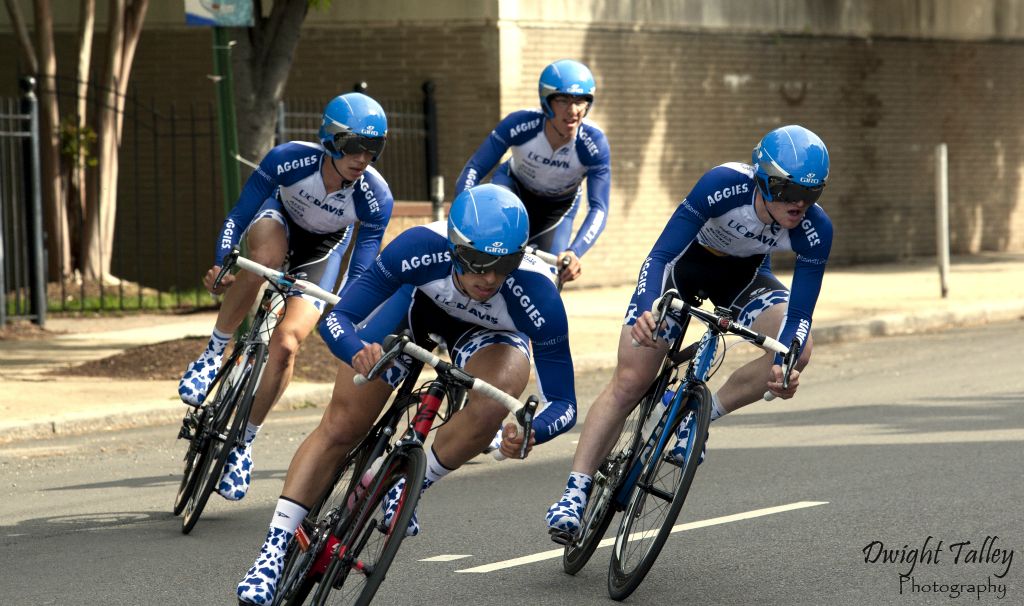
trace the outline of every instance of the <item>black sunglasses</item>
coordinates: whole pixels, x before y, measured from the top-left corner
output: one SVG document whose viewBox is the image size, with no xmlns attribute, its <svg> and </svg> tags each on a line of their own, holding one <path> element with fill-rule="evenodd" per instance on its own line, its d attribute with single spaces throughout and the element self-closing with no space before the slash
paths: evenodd
<svg viewBox="0 0 1024 606">
<path fill-rule="evenodd" d="M 492 272 L 501 275 L 507 275 L 519 268 L 525 253 L 524 250 L 505 255 L 497 256 L 482 252 L 468 246 L 458 245 L 455 248 L 455 262 L 464 273 L 481 274 Z"/>
<path fill-rule="evenodd" d="M 355 133 L 349 132 L 339 133 L 334 135 L 333 142 L 335 149 L 344 154 L 359 154 L 365 152 L 370 152 L 376 159 L 383 152 L 386 142 L 386 137 L 368 137 Z"/>
<path fill-rule="evenodd" d="M 824 184 L 813 187 L 805 187 L 790 180 L 778 177 L 768 177 L 768 191 L 773 201 L 786 203 L 803 201 L 809 205 L 813 204 L 819 199 L 824 188 Z"/>
</svg>

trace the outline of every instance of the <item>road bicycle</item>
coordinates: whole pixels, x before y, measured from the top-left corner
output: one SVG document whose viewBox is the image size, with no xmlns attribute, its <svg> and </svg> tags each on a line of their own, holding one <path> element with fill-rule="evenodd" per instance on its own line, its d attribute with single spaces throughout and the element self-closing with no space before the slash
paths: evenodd
<svg viewBox="0 0 1024 606">
<path fill-rule="evenodd" d="M 796 347 L 789 348 L 775 340 L 735 323 L 728 309 L 718 308 L 711 312 L 683 300 L 675 290 L 670 290 L 654 303 L 658 317 L 656 326 L 661 326 L 670 312 L 679 322 L 680 333 L 671 343 L 656 378 L 627 418 L 617 443 L 595 473 L 590 498 L 581 520 L 581 527 L 574 535 L 552 532 L 552 539 L 564 544 L 563 569 L 571 575 L 583 568 L 604 536 L 616 512 L 623 512 L 616 535 L 609 565 L 608 592 L 614 600 L 623 600 L 634 592 L 649 571 L 664 545 L 681 510 L 701 459 L 710 423 L 712 396 L 706 384 L 723 359 L 718 353 L 726 334 L 737 335 L 768 350 L 785 354 L 786 380 L 794 363 Z M 682 345 L 691 316 L 708 326 L 699 340 L 684 349 Z M 682 461 L 670 455 L 676 443 L 676 431 L 681 423 L 688 428 Z"/>
<path fill-rule="evenodd" d="M 236 343 L 211 384 L 209 396 L 198 409 L 190 407 L 184 416 L 177 438 L 189 441 L 185 455 L 183 475 L 173 504 L 173 515 L 183 514 L 182 532 L 187 534 L 193 529 L 221 478 L 228 455 L 236 447 L 244 447 L 244 432 L 250 416 L 254 395 L 260 382 L 267 358 L 271 334 L 284 313 L 284 301 L 290 292 L 308 293 L 320 297 L 333 295 L 296 275 L 276 271 L 273 278 L 267 278 L 268 283 L 247 332 Z M 264 267 L 241 256 L 236 247 L 225 258 L 214 284 L 218 285 L 234 266 L 258 273 Z"/>
<path fill-rule="evenodd" d="M 425 474 L 424 441 L 439 417 L 444 423 L 457 411 L 460 401 L 456 396 L 459 390 L 476 390 L 504 405 L 516 418 L 525 435 L 530 435 L 538 399 L 532 395 L 524 405 L 514 398 L 460 368 L 442 360 L 429 350 L 436 345 L 436 339 L 421 348 L 404 335 L 388 336 L 383 345 L 386 352 L 365 378 L 360 375 L 355 376 L 357 384 L 372 380 L 399 355 L 411 357 L 409 374 L 397 392 L 391 404 L 369 432 L 344 460 L 336 472 L 333 485 L 300 525 L 289 548 L 274 604 L 285 605 L 304 604 L 309 596 L 312 604 L 369 604 L 384 578 L 405 536 L 405 530 L 416 508 Z M 384 502 L 387 494 L 400 480 L 405 483 L 390 521 L 386 522 Z M 424 364 L 433 368 L 437 376 L 417 388 L 418 376 Z M 526 457 L 526 442 L 519 457 Z"/>
<path fill-rule="evenodd" d="M 301 523 L 287 549 L 284 566 L 273 603 L 279 605 L 317 604 L 369 604 L 385 577 L 405 535 L 405 531 L 417 505 L 425 475 L 426 459 L 423 444 L 438 418 L 444 424 L 464 403 L 456 394 L 473 389 L 505 406 L 515 416 L 523 435 L 529 436 L 539 400 L 531 395 L 525 404 L 460 368 L 439 358 L 430 351 L 441 340 L 432 336 L 421 346 L 411 342 L 407 334 L 391 335 L 383 342 L 384 354 L 364 378 L 358 374 L 354 379 L 357 384 L 373 380 L 400 355 L 410 370 L 391 403 L 363 439 L 341 462 L 329 487 Z M 238 265 L 275 283 L 301 284 L 289 276 L 239 257 Z M 405 485 L 397 499 L 397 506 L 386 524 L 384 503 L 388 492 L 401 480 Z M 335 305 L 339 299 L 335 294 L 316 289 L 304 291 Z M 433 367 L 436 377 L 416 387 L 423 365 Z M 525 440 L 519 458 L 526 457 L 527 444 Z"/>
</svg>

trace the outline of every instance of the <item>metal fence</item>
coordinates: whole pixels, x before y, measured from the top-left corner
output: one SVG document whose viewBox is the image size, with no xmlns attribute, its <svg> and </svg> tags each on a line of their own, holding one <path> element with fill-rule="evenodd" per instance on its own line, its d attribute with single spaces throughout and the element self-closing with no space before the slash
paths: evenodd
<svg viewBox="0 0 1024 606">
<path fill-rule="evenodd" d="M 80 263 L 80 238 L 72 237 L 71 242 L 51 242 L 51 254 L 62 260 L 68 252 L 75 267 L 58 266 L 56 275 L 50 277 L 48 306 L 51 311 L 80 311 L 188 308 L 212 304 L 214 300 L 201 288 L 200 277 L 211 260 L 216 229 L 224 215 L 220 205 L 216 114 L 212 103 L 195 103 L 183 106 L 172 103 L 160 106 L 154 98 L 145 100 L 130 92 L 124 100 L 123 128 L 118 156 L 117 202 L 110 272 L 118 281 L 86 280 L 75 270 Z M 63 116 L 75 119 L 78 100 L 78 80 L 58 77 L 56 91 Z M 97 114 L 105 94 L 92 85 L 87 101 L 89 121 Z M 84 234 L 85 225 L 84 213 L 69 213 L 66 218 L 71 234 Z M 87 184 L 94 199 L 97 194 L 96 167 L 88 168 Z M 63 246 L 73 246 L 71 251 L 59 250 Z"/>
<path fill-rule="evenodd" d="M 39 195 L 38 113 L 32 78 L 21 81 L 23 93 L 22 98 L 0 98 L 0 328 L 12 319 L 28 319 L 40 324 L 45 323 L 45 279 L 41 227 L 42 212 Z"/>
<path fill-rule="evenodd" d="M 58 267 L 48 280 L 40 275 L 42 311 L 80 311 L 195 308 L 215 303 L 201 285 L 201 275 L 213 261 L 214 243 L 224 217 L 219 159 L 217 117 L 213 103 L 165 104 L 130 93 L 124 103 L 111 274 L 120 279 L 116 283 L 82 279 L 73 267 Z M 34 263 L 33 246 L 59 260 L 70 256 L 73 265 L 79 265 L 80 250 L 56 250 L 61 246 L 80 247 L 80 238 L 72 237 L 71 242 L 50 242 L 45 252 L 43 237 L 31 237 L 33 218 L 26 204 L 32 202 L 33 192 L 26 185 L 26 153 L 40 138 L 29 134 L 30 116 L 23 111 L 24 99 L 5 99 L 0 107 L 0 255 L 0 326 L 7 317 L 38 317 L 40 312 L 32 309 L 30 269 Z M 388 182 L 396 200 L 421 201 L 430 199 L 430 175 L 436 172 L 436 135 L 432 135 L 432 87 L 426 84 L 420 99 L 378 99 L 389 117 L 388 146 L 376 165 Z M 290 99 L 279 106 L 277 129 L 279 140 L 316 140 L 324 100 Z M 79 98 L 77 78 L 57 78 L 55 90 L 63 118 L 76 116 Z M 92 121 L 104 95 L 91 85 L 86 111 Z M 71 213 L 66 219 L 72 234 L 82 234 L 85 227 L 84 213 Z M 89 168 L 88 186 L 96 188 L 95 168 Z"/>
</svg>

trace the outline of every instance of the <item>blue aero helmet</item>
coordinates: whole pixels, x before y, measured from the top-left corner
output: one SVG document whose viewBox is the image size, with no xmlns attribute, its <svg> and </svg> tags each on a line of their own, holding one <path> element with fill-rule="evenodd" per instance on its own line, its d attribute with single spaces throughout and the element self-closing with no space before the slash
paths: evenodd
<svg viewBox="0 0 1024 606">
<path fill-rule="evenodd" d="M 492 184 L 483 184 L 465 190 L 456 197 L 450 209 L 447 223 L 448 245 L 456 271 L 460 274 L 494 272 L 501 275 L 507 275 L 519 267 L 524 255 L 529 233 L 529 223 L 526 209 L 516 194 L 506 188 Z"/>
<path fill-rule="evenodd" d="M 590 70 L 583 64 L 573 60 L 563 59 L 550 64 L 543 71 L 539 79 L 538 89 L 542 110 L 548 118 L 554 118 L 554 112 L 549 103 L 549 98 L 554 95 L 562 94 L 587 98 L 588 103 L 587 114 L 593 103 L 596 86 L 594 78 Z"/>
<path fill-rule="evenodd" d="M 318 134 L 322 145 L 333 158 L 341 158 L 346 154 L 355 154 L 367 151 L 373 155 L 372 161 L 376 161 L 384 149 L 388 127 L 385 113 L 377 101 L 362 93 L 352 92 L 335 97 L 326 106 L 323 112 L 321 125 Z"/>
<path fill-rule="evenodd" d="M 826 146 L 815 133 L 799 125 L 788 125 L 773 130 L 764 136 L 752 151 L 752 163 L 756 172 L 756 181 L 765 201 L 792 202 L 803 201 L 810 205 L 817 201 L 826 185 L 829 174 L 829 156 Z"/>
</svg>

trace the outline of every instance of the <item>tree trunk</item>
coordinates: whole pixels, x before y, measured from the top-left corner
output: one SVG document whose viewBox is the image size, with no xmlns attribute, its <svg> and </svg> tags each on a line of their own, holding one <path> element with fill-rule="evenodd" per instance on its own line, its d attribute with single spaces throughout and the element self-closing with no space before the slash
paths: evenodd
<svg viewBox="0 0 1024 606">
<path fill-rule="evenodd" d="M 90 153 L 94 153 L 87 137 L 88 121 L 88 98 L 92 48 L 95 26 L 95 0 L 81 0 L 78 39 L 79 59 L 76 72 L 77 82 L 75 125 L 75 136 L 79 138 L 76 153 L 69 165 L 70 173 L 68 193 L 68 206 L 72 232 L 71 250 L 78 251 L 77 260 L 80 268 L 85 209 L 89 206 L 88 199 L 96 196 L 88 187 L 87 176 L 87 163 Z"/>
<path fill-rule="evenodd" d="M 237 42 L 233 58 L 239 121 L 239 154 L 256 163 L 272 148 L 275 128 L 277 108 L 281 100 L 300 33 L 300 29 L 308 11 L 308 0 L 280 0 L 274 3 L 270 15 L 263 17 L 261 11 L 255 11 L 256 21 L 252 28 L 232 30 L 232 36 Z"/>
<path fill-rule="evenodd" d="M 53 40 L 52 13 L 49 0 L 37 0 L 34 4 L 38 66 L 38 94 L 39 106 L 41 191 L 48 242 L 46 246 L 48 253 L 48 274 L 53 277 L 70 275 L 72 269 L 68 221 L 63 188 L 60 152 L 60 119 L 56 85 L 56 57 Z"/>
<path fill-rule="evenodd" d="M 119 281 L 111 272 L 116 214 L 117 188 L 119 169 L 118 154 L 127 86 L 134 56 L 149 0 L 111 0 L 108 12 L 110 23 L 107 64 L 102 82 L 103 98 L 98 116 L 99 182 L 99 194 L 97 203 L 89 206 L 86 213 L 86 234 L 83 240 L 83 271 L 88 279 L 101 279 L 109 284 Z"/>
</svg>

